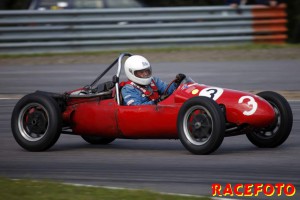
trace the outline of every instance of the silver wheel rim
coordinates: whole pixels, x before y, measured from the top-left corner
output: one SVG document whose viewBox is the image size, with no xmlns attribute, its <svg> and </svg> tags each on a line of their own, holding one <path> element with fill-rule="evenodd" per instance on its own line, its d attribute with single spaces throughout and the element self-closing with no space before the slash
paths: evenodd
<svg viewBox="0 0 300 200">
<path fill-rule="evenodd" d="M 200 146 L 206 144 L 210 139 L 212 135 L 213 131 L 213 121 L 210 113 L 205 107 L 197 105 L 192 107 L 188 109 L 184 116 L 183 121 L 183 125 L 184 133 L 188 141 L 194 145 L 196 145 Z"/>
<path fill-rule="evenodd" d="M 18 119 L 18 127 L 21 134 L 23 138 L 29 141 L 34 142 L 39 140 L 43 138 L 48 129 L 49 125 L 49 115 L 45 107 L 38 103 L 31 103 L 22 108 L 20 112 Z"/>
</svg>

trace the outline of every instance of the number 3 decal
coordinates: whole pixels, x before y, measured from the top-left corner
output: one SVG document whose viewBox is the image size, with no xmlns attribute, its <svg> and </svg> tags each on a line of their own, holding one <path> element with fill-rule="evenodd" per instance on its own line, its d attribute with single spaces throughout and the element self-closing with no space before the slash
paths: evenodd
<svg viewBox="0 0 300 200">
<path fill-rule="evenodd" d="M 239 99 L 238 103 L 240 103 L 240 104 L 244 102 L 245 99 L 249 99 L 248 103 L 247 104 L 252 107 L 252 109 L 248 111 L 244 111 L 243 114 L 247 116 L 249 116 L 253 114 L 254 114 L 257 109 L 258 106 L 254 98 L 250 96 L 243 96 Z"/>
<path fill-rule="evenodd" d="M 199 94 L 199 96 L 205 96 L 210 98 L 216 101 L 222 94 L 223 93 L 223 89 L 222 88 L 212 87 L 208 87 L 210 88 L 206 88 L 202 90 L 201 91 Z"/>
</svg>

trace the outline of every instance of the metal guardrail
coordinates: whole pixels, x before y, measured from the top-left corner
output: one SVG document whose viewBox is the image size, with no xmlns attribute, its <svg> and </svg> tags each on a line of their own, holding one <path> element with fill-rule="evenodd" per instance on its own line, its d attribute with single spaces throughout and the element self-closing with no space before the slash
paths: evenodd
<svg viewBox="0 0 300 200">
<path fill-rule="evenodd" d="M 140 48 L 159 47 L 189 45 L 200 45 L 207 44 L 211 45 L 231 43 L 262 42 L 274 42 L 281 43 L 285 41 L 286 37 L 286 17 L 285 8 L 271 8 L 260 6 L 247 6 L 241 7 L 238 11 L 227 6 L 216 6 L 212 7 L 190 7 L 156 8 L 113 9 L 91 10 L 19 11 L 0 11 L 0 54 L 24 53 L 67 52 L 89 51 L 113 49 Z"/>
</svg>

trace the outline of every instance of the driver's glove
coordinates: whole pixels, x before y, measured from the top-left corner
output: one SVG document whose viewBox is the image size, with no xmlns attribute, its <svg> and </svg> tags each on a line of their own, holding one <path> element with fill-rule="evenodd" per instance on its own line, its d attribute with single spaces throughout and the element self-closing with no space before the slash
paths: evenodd
<svg viewBox="0 0 300 200">
<path fill-rule="evenodd" d="M 182 80 L 186 78 L 186 75 L 184 74 L 178 73 L 180 74 L 177 74 L 174 82 L 177 84 L 179 84 L 183 81 Z"/>
</svg>

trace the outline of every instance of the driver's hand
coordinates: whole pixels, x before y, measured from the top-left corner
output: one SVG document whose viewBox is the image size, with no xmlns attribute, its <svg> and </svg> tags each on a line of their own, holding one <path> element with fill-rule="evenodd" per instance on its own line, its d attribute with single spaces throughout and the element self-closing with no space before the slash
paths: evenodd
<svg viewBox="0 0 300 200">
<path fill-rule="evenodd" d="M 178 84 L 182 82 L 182 80 L 186 78 L 186 76 L 187 75 L 183 74 L 180 73 L 176 75 L 176 78 L 174 82 Z"/>
</svg>

